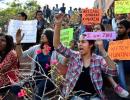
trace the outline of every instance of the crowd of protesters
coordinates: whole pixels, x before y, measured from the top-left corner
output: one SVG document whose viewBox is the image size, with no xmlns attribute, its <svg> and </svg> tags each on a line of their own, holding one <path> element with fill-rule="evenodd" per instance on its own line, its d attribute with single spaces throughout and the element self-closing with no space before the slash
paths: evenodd
<svg viewBox="0 0 130 100">
<path fill-rule="evenodd" d="M 57 3 L 52 10 L 49 7 L 49 5 L 44 6 L 43 9 L 39 8 L 35 13 L 34 18 L 38 21 L 37 26 L 37 34 L 36 43 L 26 43 L 22 44 L 21 42 L 23 38 L 21 34 L 21 30 L 19 29 L 16 34 L 16 43 L 14 44 L 12 37 L 8 34 L 6 35 L 1 32 L 0 37 L 0 87 L 2 87 L 0 90 L 0 97 L 2 97 L 6 94 L 9 89 L 12 95 L 13 94 L 17 96 L 18 92 L 23 88 L 17 84 L 19 80 L 18 76 L 20 65 L 20 59 L 26 59 L 30 57 L 32 58 L 31 64 L 32 76 L 35 76 L 34 80 L 35 80 L 37 89 L 34 89 L 36 95 L 34 95 L 33 100 L 40 100 L 43 95 L 43 92 L 47 92 L 53 90 L 55 86 L 49 79 L 45 80 L 45 77 L 36 72 L 45 73 L 49 78 L 53 77 L 48 72 L 52 69 L 46 65 L 51 65 L 51 61 L 56 59 L 58 62 L 57 66 L 61 72 L 64 76 L 65 80 L 64 84 L 61 89 L 62 97 L 68 97 L 72 92 L 77 91 L 82 91 L 74 94 L 75 95 L 68 98 L 71 100 L 77 100 L 82 98 L 82 100 L 108 100 L 104 92 L 105 85 L 103 80 L 105 79 L 109 80 L 110 84 L 112 85 L 113 91 L 118 94 L 122 98 L 127 98 L 129 94 L 125 76 L 127 72 L 130 72 L 130 60 L 111 60 L 107 53 L 109 45 L 110 40 L 85 40 L 83 32 L 101 32 L 106 30 L 105 24 L 109 24 L 112 28 L 108 31 L 114 31 L 117 33 L 117 37 L 115 41 L 129 39 L 130 37 L 130 14 L 118 14 L 114 16 L 116 17 L 110 18 L 105 12 L 102 16 L 102 20 L 101 23 L 93 25 L 82 25 L 82 12 L 81 8 L 77 9 L 77 8 L 72 9 L 71 6 L 67 13 L 64 2 L 60 8 Z M 60 29 L 74 28 L 74 38 L 71 42 L 70 48 L 66 48 L 60 41 Z M 21 12 L 17 14 L 18 16 L 18 20 L 26 21 L 29 18 L 25 12 Z M 77 14 L 79 18 L 78 23 L 73 23 L 70 21 L 73 14 Z M 81 96 L 82 92 L 83 91 L 90 93 L 85 95 Z M 118 77 L 118 81 L 114 80 L 114 76 Z M 8 85 L 11 85 L 5 88 L 3 88 Z M 46 90 L 43 89 L 47 86 Z M 48 53 L 46 49 L 50 51 Z M 12 81 L 14 84 L 12 87 Z M 20 98 L 21 100 L 24 98 Z"/>
</svg>

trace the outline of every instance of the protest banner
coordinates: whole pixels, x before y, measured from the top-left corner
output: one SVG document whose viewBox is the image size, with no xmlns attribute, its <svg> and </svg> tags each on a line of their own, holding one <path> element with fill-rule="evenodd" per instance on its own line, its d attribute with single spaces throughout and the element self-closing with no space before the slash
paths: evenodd
<svg viewBox="0 0 130 100">
<path fill-rule="evenodd" d="M 83 9 L 82 12 L 82 21 L 83 25 L 88 25 L 101 23 L 102 14 L 102 10 L 100 9 Z"/>
<path fill-rule="evenodd" d="M 61 38 L 60 36 L 61 41 L 65 46 L 70 47 L 69 45 L 71 40 L 72 42 L 73 38 L 73 32 L 74 32 L 73 28 L 67 28 L 69 29 L 65 29 L 61 30 L 60 35 L 61 33 Z"/>
<path fill-rule="evenodd" d="M 113 41 L 109 43 L 108 53 L 109 57 L 113 60 L 130 60 L 130 39 L 126 39 L 128 40 Z"/>
<path fill-rule="evenodd" d="M 95 40 L 99 39 L 112 40 L 116 39 L 117 34 L 115 33 L 117 32 L 112 32 L 114 31 L 110 32 L 84 32 L 83 35 L 84 33 L 84 38 L 88 40 Z"/>
<path fill-rule="evenodd" d="M 24 37 L 22 41 L 20 42 L 23 43 L 36 43 L 36 37 L 37 33 L 36 35 L 37 31 L 37 20 L 22 21 L 18 20 L 12 20 L 14 19 L 10 20 L 8 28 L 8 35 L 9 33 L 12 37 L 13 35 L 14 42 L 17 42 L 15 41 L 16 39 L 15 40 L 17 30 L 20 29 L 22 30 L 22 35 L 24 32 Z"/>
<path fill-rule="evenodd" d="M 117 14 L 125 14 L 130 13 L 130 0 L 118 0 L 120 1 L 115 1 L 114 8 L 115 6 L 114 10 L 114 13 Z"/>
</svg>

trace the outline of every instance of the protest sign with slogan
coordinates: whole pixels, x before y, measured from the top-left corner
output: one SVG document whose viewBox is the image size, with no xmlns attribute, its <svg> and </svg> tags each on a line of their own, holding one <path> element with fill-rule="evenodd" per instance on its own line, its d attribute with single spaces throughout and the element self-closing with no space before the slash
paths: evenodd
<svg viewBox="0 0 130 100">
<path fill-rule="evenodd" d="M 22 30 L 22 35 L 24 32 L 24 37 L 22 41 L 20 42 L 25 43 L 36 43 L 36 37 L 37 33 L 36 35 L 37 31 L 37 20 L 22 21 L 18 20 L 12 20 L 14 19 L 10 20 L 8 28 L 8 34 L 12 35 L 15 43 L 16 38 L 15 40 L 17 30 L 20 29 Z"/>
<path fill-rule="evenodd" d="M 108 54 L 112 60 L 130 60 L 130 39 L 125 40 L 113 41 L 109 43 Z"/>
<path fill-rule="evenodd" d="M 112 40 L 116 39 L 117 34 L 115 33 L 117 32 L 112 32 L 114 31 L 110 32 L 86 32 L 82 34 L 84 34 L 84 38 L 88 40 L 95 40 L 99 39 Z"/>
<path fill-rule="evenodd" d="M 69 29 L 65 29 L 61 30 L 60 35 L 61 33 L 61 38 L 60 36 L 61 41 L 65 46 L 69 47 L 70 41 L 74 40 L 73 39 L 73 32 L 74 32 L 73 28 L 67 28 Z"/>
<path fill-rule="evenodd" d="M 102 10 L 100 9 L 83 9 L 82 12 L 82 21 L 83 25 L 88 25 L 101 23 L 102 14 Z"/>
<path fill-rule="evenodd" d="M 125 14 L 130 13 L 130 0 L 118 0 L 120 1 L 115 1 L 115 6 L 114 4 L 115 9 L 114 7 L 114 13 L 117 14 Z"/>
</svg>

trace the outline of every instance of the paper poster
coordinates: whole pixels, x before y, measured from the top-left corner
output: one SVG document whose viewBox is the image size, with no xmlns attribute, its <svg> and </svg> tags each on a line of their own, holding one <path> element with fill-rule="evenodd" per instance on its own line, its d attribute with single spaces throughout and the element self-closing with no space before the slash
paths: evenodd
<svg viewBox="0 0 130 100">
<path fill-rule="evenodd" d="M 22 41 L 20 42 L 23 43 L 36 43 L 37 28 L 37 20 L 22 21 L 18 20 L 10 20 L 8 28 L 8 34 L 12 35 L 15 43 L 16 39 L 16 33 L 18 29 L 21 29 L 22 31 L 22 35 L 24 32 L 24 37 Z"/>
<path fill-rule="evenodd" d="M 113 60 L 130 60 L 130 39 L 126 39 L 128 40 L 113 41 L 109 43 L 108 53 L 109 57 Z"/>
<path fill-rule="evenodd" d="M 73 35 L 74 29 L 72 28 L 67 28 L 69 29 L 65 29 L 61 30 L 61 36 L 60 34 L 61 38 L 60 36 L 61 41 L 65 46 L 69 47 L 70 45 L 69 46 L 71 40 L 72 42 L 73 39 Z"/>
<path fill-rule="evenodd" d="M 88 25 L 101 23 L 102 14 L 102 10 L 100 9 L 83 9 L 82 12 L 82 21 L 83 25 Z"/>
<path fill-rule="evenodd" d="M 118 0 L 120 1 L 115 1 L 115 3 L 114 8 L 115 6 L 114 10 L 115 14 L 125 14 L 130 13 L 130 0 Z"/>
<path fill-rule="evenodd" d="M 84 34 L 84 38 L 88 40 L 95 40 L 99 39 L 112 40 L 116 39 L 117 34 L 115 33 L 117 32 L 112 32 L 114 31 L 110 32 L 86 32 L 82 34 Z"/>
</svg>

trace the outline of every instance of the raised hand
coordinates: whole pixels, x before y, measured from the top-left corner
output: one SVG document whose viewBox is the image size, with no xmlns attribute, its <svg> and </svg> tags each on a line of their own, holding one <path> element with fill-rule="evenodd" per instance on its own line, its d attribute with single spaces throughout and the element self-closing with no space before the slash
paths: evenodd
<svg viewBox="0 0 130 100">
<path fill-rule="evenodd" d="M 60 14 L 55 15 L 55 24 L 61 24 L 64 17 L 64 14 L 60 13 Z"/>
<path fill-rule="evenodd" d="M 20 44 L 24 36 L 24 33 L 21 37 L 21 29 L 18 29 L 16 33 L 16 43 L 19 44 Z"/>
</svg>

